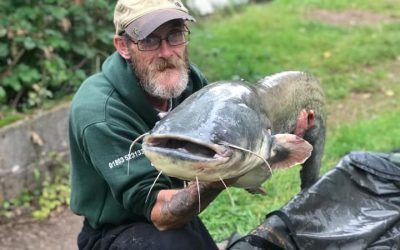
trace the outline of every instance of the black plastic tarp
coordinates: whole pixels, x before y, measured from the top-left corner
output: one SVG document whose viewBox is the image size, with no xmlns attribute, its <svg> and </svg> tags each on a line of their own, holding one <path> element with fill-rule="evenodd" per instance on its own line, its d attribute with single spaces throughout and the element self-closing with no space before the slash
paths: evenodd
<svg viewBox="0 0 400 250">
<path fill-rule="evenodd" d="M 353 152 L 343 157 L 336 166 L 320 178 L 318 182 L 308 189 L 300 192 L 278 211 L 267 216 L 264 222 L 248 235 L 238 241 L 229 248 L 233 250 L 246 249 L 352 249 L 400 249 L 400 153 L 389 153 L 363 152 Z"/>
</svg>

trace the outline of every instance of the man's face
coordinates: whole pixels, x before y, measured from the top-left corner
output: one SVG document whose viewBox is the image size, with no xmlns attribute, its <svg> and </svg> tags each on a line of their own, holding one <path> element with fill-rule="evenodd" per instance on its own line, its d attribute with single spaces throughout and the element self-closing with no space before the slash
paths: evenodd
<svg viewBox="0 0 400 250">
<path fill-rule="evenodd" d="M 128 43 L 128 47 L 131 58 L 133 68 L 139 80 L 141 85 L 149 95 L 163 99 L 167 99 L 179 96 L 183 92 L 187 85 L 188 81 L 188 69 L 187 46 L 186 44 L 175 46 L 169 45 L 166 40 L 162 40 L 159 49 L 148 51 L 143 51 L 139 50 L 137 45 L 133 43 Z M 181 22 L 171 21 L 162 25 L 149 35 L 165 39 L 168 35 L 177 30 L 181 31 L 185 29 Z"/>
</svg>

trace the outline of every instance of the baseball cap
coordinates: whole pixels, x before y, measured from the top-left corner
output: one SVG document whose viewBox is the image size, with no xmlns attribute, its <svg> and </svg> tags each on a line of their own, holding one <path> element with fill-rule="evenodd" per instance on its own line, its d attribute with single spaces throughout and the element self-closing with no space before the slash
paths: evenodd
<svg viewBox="0 0 400 250">
<path fill-rule="evenodd" d="M 174 19 L 180 19 L 184 20 L 195 21 L 195 19 L 188 13 L 188 9 L 184 6 L 180 0 L 119 0 L 116 5 L 114 12 L 114 22 L 116 30 L 116 34 L 119 34 L 123 31 L 127 32 L 133 39 L 138 40 L 143 39 L 164 23 Z"/>
</svg>

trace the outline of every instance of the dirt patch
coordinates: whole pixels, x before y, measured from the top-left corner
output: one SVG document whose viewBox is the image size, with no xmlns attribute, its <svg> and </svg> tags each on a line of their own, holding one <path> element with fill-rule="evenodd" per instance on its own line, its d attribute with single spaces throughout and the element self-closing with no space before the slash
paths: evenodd
<svg viewBox="0 0 400 250">
<path fill-rule="evenodd" d="M 343 122 L 348 123 L 356 122 L 358 120 L 362 120 L 371 119 L 375 117 L 383 110 L 388 110 L 390 109 L 400 111 L 400 102 L 396 98 L 400 93 L 398 90 L 396 91 L 386 87 L 381 89 L 377 92 L 355 92 L 351 93 L 348 97 L 343 100 L 335 102 L 328 106 L 328 126 L 332 128 L 340 126 Z"/>
<path fill-rule="evenodd" d="M 64 208 L 61 212 L 53 215 L 46 220 L 38 221 L 25 216 L 18 217 L 11 221 L 4 224 L 0 225 L 0 249 L 5 250 L 73 250 L 77 249 L 76 240 L 77 236 L 80 231 L 83 221 L 82 217 L 75 215 L 68 209 Z"/>
<path fill-rule="evenodd" d="M 395 112 L 400 112 L 400 102 L 398 97 L 400 94 L 400 71 L 398 70 L 400 67 L 400 56 L 398 59 L 389 63 L 386 67 L 388 71 L 386 79 L 379 83 L 379 89 L 373 92 L 353 92 L 349 94 L 349 96 L 344 99 L 328 103 L 328 126 L 333 127 L 337 127 L 344 121 L 347 123 L 351 123 L 361 119 L 362 120 L 373 118 L 383 110 L 392 110 Z M 368 74 L 368 71 L 374 70 L 370 68 L 366 68 L 364 73 Z"/>
<path fill-rule="evenodd" d="M 0 249 L 3 250 L 74 250 L 78 249 L 77 244 L 77 237 L 82 227 L 83 222 L 83 218 L 72 213 L 67 207 L 62 207 L 60 212 L 54 214 L 49 218 L 41 221 L 35 220 L 26 215 L 26 214 L 6 223 L 0 225 Z M 218 249 L 224 249 L 228 241 L 224 241 L 217 243 Z"/>
<path fill-rule="evenodd" d="M 316 20 L 323 23 L 327 23 L 340 26 L 372 25 L 388 23 L 396 22 L 400 22 L 400 17 L 390 16 L 384 14 L 367 11 L 361 10 L 348 10 L 342 11 L 320 10 L 316 10 L 307 13 L 306 15 L 308 19 Z"/>
</svg>

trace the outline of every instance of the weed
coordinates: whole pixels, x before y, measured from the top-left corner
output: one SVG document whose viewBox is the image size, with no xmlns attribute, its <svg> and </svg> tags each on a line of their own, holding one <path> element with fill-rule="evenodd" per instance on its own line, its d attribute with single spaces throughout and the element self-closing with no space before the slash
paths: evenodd
<svg viewBox="0 0 400 250">
<path fill-rule="evenodd" d="M 63 205 L 69 205 L 70 189 L 68 175 L 69 177 L 69 165 L 65 163 L 64 159 L 58 154 L 55 153 L 50 156 L 52 158 L 51 173 L 53 174 L 45 179 L 41 188 L 41 193 L 38 199 L 38 207 L 32 213 L 33 218 L 38 219 L 43 219 L 48 217 L 52 211 L 56 210 Z"/>
<path fill-rule="evenodd" d="M 33 172 L 34 178 L 38 184 L 36 188 L 31 190 L 24 190 L 18 197 L 8 200 L 4 200 L 0 208 L 0 218 L 7 219 L 11 219 L 16 216 L 24 214 L 30 213 L 34 219 L 43 219 L 49 217 L 52 212 L 58 210 L 65 205 L 69 205 L 70 189 L 68 175 L 69 177 L 69 165 L 65 163 L 65 161 L 61 155 L 56 153 L 51 153 L 49 157 L 52 163 L 49 167 L 51 174 L 42 176 L 44 175 L 37 169 Z"/>
</svg>

